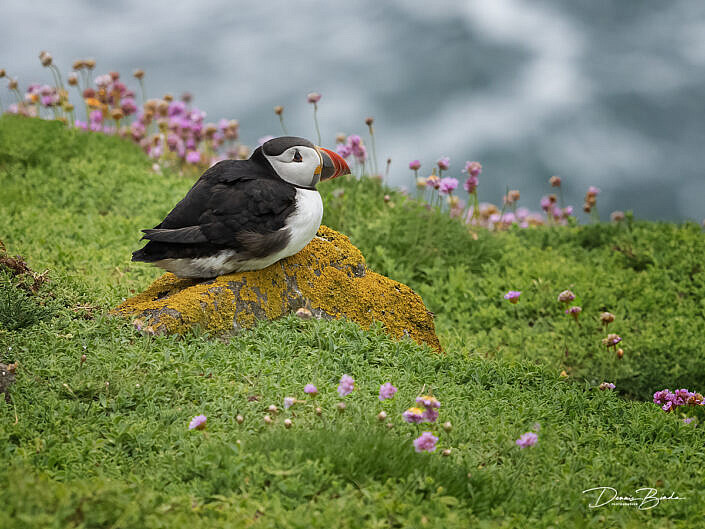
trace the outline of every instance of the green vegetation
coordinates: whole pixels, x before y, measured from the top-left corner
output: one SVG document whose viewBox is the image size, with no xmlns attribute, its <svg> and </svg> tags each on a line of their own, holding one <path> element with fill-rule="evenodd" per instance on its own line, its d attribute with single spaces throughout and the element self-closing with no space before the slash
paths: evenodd
<svg viewBox="0 0 705 529">
<path fill-rule="evenodd" d="M 369 180 L 322 184 L 328 225 L 350 235 L 374 269 L 416 288 L 434 313 L 446 355 L 436 355 L 410 341 L 393 342 L 378 328 L 365 332 L 352 323 L 282 318 L 226 341 L 196 332 L 184 337 L 150 337 L 105 313 L 122 299 L 145 288 L 160 271 L 128 262 L 141 228 L 156 225 L 194 181 L 174 174 L 158 175 L 136 146 L 116 138 L 67 130 L 55 123 L 5 115 L 0 123 L 0 237 L 11 255 L 21 254 L 34 270 L 50 269 L 49 281 L 33 294 L 4 272 L 0 302 L 0 362 L 18 362 L 10 403 L 0 398 L 0 488 L 4 493 L 3 527 L 471 527 L 705 527 L 702 516 L 705 442 L 700 429 L 650 402 L 651 393 L 666 387 L 705 391 L 705 270 L 705 241 L 698 227 L 630 221 L 622 225 L 600 225 L 470 234 L 459 222 L 419 206 Z M 441 438 L 436 453 L 415 454 L 411 442 L 419 433 L 399 417 L 426 386 L 442 403 L 439 425 L 421 425 Z M 590 510 L 584 489 L 610 485 L 626 496 L 643 486 L 687 499 L 665 501 L 650 511 L 615 505 Z M 598 314 L 605 309 L 617 315 L 609 330 L 623 336 L 624 359 L 605 349 Z M 321 394 L 274 415 L 274 425 L 262 422 L 268 406 L 291 396 L 304 400 L 303 385 L 315 383 Z M 579 327 L 555 298 L 569 287 L 583 308 Z M 541 425 L 537 445 L 521 450 L 513 442 L 536 423 Z M 342 400 L 334 390 L 343 372 L 355 377 L 357 389 Z M 400 389 L 392 401 L 378 402 L 378 386 L 388 380 Z M 189 419 L 201 413 L 208 417 L 207 431 L 187 431 Z M 501 298 L 510 289 L 524 292 L 516 307 Z M 4 311 L 1 299 L 15 300 L 22 312 Z M 615 392 L 595 389 L 603 379 L 617 383 Z M 390 429 L 375 416 L 384 409 L 395 426 Z M 450 433 L 439 428 L 443 421 L 453 422 Z"/>
</svg>

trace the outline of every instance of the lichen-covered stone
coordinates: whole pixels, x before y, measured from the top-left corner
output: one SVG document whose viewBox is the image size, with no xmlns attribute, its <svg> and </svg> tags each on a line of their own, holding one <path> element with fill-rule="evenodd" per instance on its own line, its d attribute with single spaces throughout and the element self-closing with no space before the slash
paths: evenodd
<svg viewBox="0 0 705 529">
<path fill-rule="evenodd" d="M 150 326 L 157 332 L 182 333 L 195 325 L 219 333 L 251 327 L 260 319 L 274 319 L 306 306 L 318 318 L 348 318 L 367 328 L 375 321 L 383 322 L 386 332 L 397 339 L 407 335 L 417 342 L 427 344 L 437 351 L 441 350 L 434 328 L 433 316 L 425 307 L 420 297 L 407 286 L 368 270 L 361 252 L 343 235 L 322 225 L 315 238 L 300 252 L 259 271 L 233 273 L 210 280 L 181 279 L 170 273 L 162 275 L 144 292 L 127 300 L 114 309 L 113 313 L 142 320 L 144 326 Z"/>
</svg>

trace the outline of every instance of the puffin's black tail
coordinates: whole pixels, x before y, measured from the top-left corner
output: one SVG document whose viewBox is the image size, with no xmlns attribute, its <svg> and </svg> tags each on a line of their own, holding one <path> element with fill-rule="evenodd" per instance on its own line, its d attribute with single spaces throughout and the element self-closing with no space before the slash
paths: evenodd
<svg viewBox="0 0 705 529">
<path fill-rule="evenodd" d="M 132 253 L 131 261 L 136 262 L 153 262 L 155 259 L 146 253 L 145 249 L 146 247 Z"/>
</svg>

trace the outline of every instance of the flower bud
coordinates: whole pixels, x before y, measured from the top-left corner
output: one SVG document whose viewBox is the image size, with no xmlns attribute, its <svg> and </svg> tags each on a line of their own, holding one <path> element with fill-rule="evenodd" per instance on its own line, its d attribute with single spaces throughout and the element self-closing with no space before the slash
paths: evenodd
<svg viewBox="0 0 705 529">
<path fill-rule="evenodd" d="M 193 95 L 189 92 L 183 92 L 180 99 L 185 103 L 187 103 L 187 104 L 191 102 L 193 98 Z"/>
<path fill-rule="evenodd" d="M 273 420 L 272 419 L 269 415 L 265 415 L 263 419 L 265 423 L 265 424 L 269 425 L 272 424 Z"/>
<path fill-rule="evenodd" d="M 386 426 L 388 429 L 392 429 L 394 426 L 395 425 L 391 422 L 390 422 L 386 424 Z"/>
<path fill-rule="evenodd" d="M 520 192 L 517 190 L 510 190 L 508 193 L 508 202 L 510 203 L 514 203 L 520 200 Z"/>
<path fill-rule="evenodd" d="M 0 68 L 0 78 L 1 78 L 5 77 L 6 73 L 5 69 Z"/>
<path fill-rule="evenodd" d="M 451 431 L 453 427 L 450 421 L 446 421 L 442 426 L 444 430 L 444 431 L 449 432 Z"/>
<path fill-rule="evenodd" d="M 548 199 L 551 204 L 555 204 L 557 202 L 557 198 L 555 194 L 552 194 L 548 196 Z"/>
<path fill-rule="evenodd" d="M 343 133 L 338 133 L 336 136 L 336 143 L 345 143 L 346 139 L 346 135 Z"/>
<path fill-rule="evenodd" d="M 592 207 L 590 204 L 586 203 L 583 206 L 583 211 L 586 213 L 590 213 L 592 208 Z"/>
<path fill-rule="evenodd" d="M 18 85 L 18 81 L 15 79 L 10 79 L 9 84 L 8 82 L 8 87 L 10 90 L 14 90 L 17 89 Z"/>
<path fill-rule="evenodd" d="M 287 429 L 291 428 L 292 424 L 293 424 L 291 420 L 289 419 L 285 419 L 284 424 L 284 425 Z"/>
<path fill-rule="evenodd" d="M 322 98 L 321 94 L 316 92 L 312 92 L 307 95 L 307 100 L 309 103 L 316 104 Z"/>
<path fill-rule="evenodd" d="M 316 407 L 315 410 L 315 412 L 317 416 L 321 416 L 322 414 L 322 408 L 318 407 Z"/>
<path fill-rule="evenodd" d="M 337 405 L 338 410 L 341 412 L 342 412 L 346 409 L 346 405 L 345 402 L 339 402 Z"/>
<path fill-rule="evenodd" d="M 43 66 L 47 67 L 51 65 L 53 60 L 51 54 L 46 51 L 42 51 L 39 55 L 39 58 Z"/>
<path fill-rule="evenodd" d="M 72 73 L 68 75 L 67 82 L 70 86 L 77 86 L 78 84 L 78 76 L 76 73 Z"/>
<path fill-rule="evenodd" d="M 600 319 L 603 324 L 607 325 L 615 320 L 615 315 L 609 312 L 602 312 L 600 315 Z"/>
<path fill-rule="evenodd" d="M 390 195 L 384 195 L 383 199 L 385 203 L 388 203 L 391 199 Z"/>
<path fill-rule="evenodd" d="M 243 416 L 238 414 L 236 417 L 236 421 L 238 424 L 242 424 L 244 422 L 244 418 Z"/>
<path fill-rule="evenodd" d="M 284 108 L 283 106 L 279 105 L 275 106 L 274 107 L 274 112 L 276 115 L 281 116 L 283 112 Z"/>
<path fill-rule="evenodd" d="M 86 66 L 84 61 L 82 60 L 77 60 L 73 62 L 72 69 L 76 70 L 80 70 L 84 68 Z"/>
<path fill-rule="evenodd" d="M 377 415 L 377 419 L 381 422 L 386 420 L 387 416 L 387 414 L 383 411 L 382 411 Z"/>
<path fill-rule="evenodd" d="M 619 348 L 617 351 L 617 357 L 620 359 L 622 359 L 624 355 L 624 352 L 622 348 Z"/>
<path fill-rule="evenodd" d="M 85 363 L 87 359 L 87 358 L 86 354 L 82 354 L 80 361 L 81 364 Z"/>
<path fill-rule="evenodd" d="M 111 116 L 115 121 L 119 121 L 119 120 L 124 118 L 124 114 L 122 110 L 119 108 L 112 108 L 110 112 Z"/>
<path fill-rule="evenodd" d="M 444 449 L 442 452 L 442 456 L 446 457 L 451 455 L 451 450 L 449 447 L 448 449 Z"/>
<path fill-rule="evenodd" d="M 276 405 L 273 404 L 267 407 L 268 411 L 274 414 L 275 412 L 276 414 L 278 410 L 276 406 Z"/>
<path fill-rule="evenodd" d="M 370 116 L 365 119 L 365 122 L 368 127 L 372 126 L 372 125 L 374 122 L 374 118 Z"/>
</svg>

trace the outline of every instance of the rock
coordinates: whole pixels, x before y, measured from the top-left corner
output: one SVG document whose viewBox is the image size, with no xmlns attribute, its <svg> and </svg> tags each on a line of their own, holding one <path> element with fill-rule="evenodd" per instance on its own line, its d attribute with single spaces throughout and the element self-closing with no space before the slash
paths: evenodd
<svg viewBox="0 0 705 529">
<path fill-rule="evenodd" d="M 320 318 L 348 318 L 368 329 L 374 320 L 382 322 L 387 333 L 396 338 L 407 336 L 440 352 L 441 348 L 435 332 L 432 313 L 426 309 L 420 297 L 407 286 L 368 270 L 361 252 L 343 235 L 322 225 L 315 238 L 300 252 L 259 271 L 233 273 L 208 280 L 181 279 L 170 273 L 162 275 L 144 292 L 121 303 L 112 313 L 140 321 L 140 326 L 151 326 L 155 332 L 182 333 L 195 326 L 218 332 L 226 332 L 251 327 L 259 320 L 277 318 L 302 308 L 310 310 L 313 316 Z"/>
</svg>

